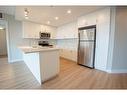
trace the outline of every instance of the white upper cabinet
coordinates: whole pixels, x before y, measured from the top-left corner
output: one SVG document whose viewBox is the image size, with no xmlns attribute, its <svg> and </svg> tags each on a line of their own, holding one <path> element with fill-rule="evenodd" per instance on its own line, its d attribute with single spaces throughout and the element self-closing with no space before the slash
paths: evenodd
<svg viewBox="0 0 127 95">
<path fill-rule="evenodd" d="M 97 18 L 96 20 L 97 16 L 96 13 L 92 13 L 94 14 L 89 14 L 78 18 L 78 27 L 83 27 L 87 26 L 94 25 L 97 23 Z"/>
<path fill-rule="evenodd" d="M 56 38 L 59 39 L 63 39 L 74 38 L 78 38 L 78 34 L 77 21 L 71 23 L 58 27 L 57 29 L 57 33 Z"/>
<path fill-rule="evenodd" d="M 49 26 L 45 25 L 35 24 L 37 23 L 28 22 L 24 21 L 23 24 L 23 38 L 35 38 L 39 39 L 40 37 L 40 32 L 47 32 L 51 34 L 51 37 L 49 38 L 54 39 L 56 38 L 56 27 Z"/>
<path fill-rule="evenodd" d="M 30 22 L 25 22 L 21 23 L 23 24 L 23 38 L 39 38 L 39 33 L 41 30 L 41 25 L 39 24 L 34 23 Z"/>
<path fill-rule="evenodd" d="M 91 13 L 78 18 L 78 28 L 80 27 L 91 26 L 89 25 L 94 25 L 101 26 L 99 24 L 109 23 L 110 17 L 110 8 L 106 8 L 108 9 L 104 9 Z"/>
</svg>

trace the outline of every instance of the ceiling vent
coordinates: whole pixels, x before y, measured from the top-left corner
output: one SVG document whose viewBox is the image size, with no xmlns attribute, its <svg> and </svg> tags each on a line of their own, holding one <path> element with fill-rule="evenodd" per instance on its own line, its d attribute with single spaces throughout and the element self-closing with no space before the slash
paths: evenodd
<svg viewBox="0 0 127 95">
<path fill-rule="evenodd" d="M 0 13 L 0 20 L 3 20 L 4 18 L 4 14 L 2 13 Z"/>
</svg>

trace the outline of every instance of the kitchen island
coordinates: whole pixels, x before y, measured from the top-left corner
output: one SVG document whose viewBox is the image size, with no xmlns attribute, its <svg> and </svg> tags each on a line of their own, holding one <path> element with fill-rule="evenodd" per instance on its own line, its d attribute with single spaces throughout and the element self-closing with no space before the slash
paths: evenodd
<svg viewBox="0 0 127 95">
<path fill-rule="evenodd" d="M 19 47 L 23 52 L 23 59 L 25 63 L 28 67 L 34 76 L 41 85 L 44 81 L 45 81 L 50 79 L 58 75 L 59 71 L 59 50 L 58 48 L 44 47 L 35 47 L 37 48 L 29 47 Z"/>
</svg>

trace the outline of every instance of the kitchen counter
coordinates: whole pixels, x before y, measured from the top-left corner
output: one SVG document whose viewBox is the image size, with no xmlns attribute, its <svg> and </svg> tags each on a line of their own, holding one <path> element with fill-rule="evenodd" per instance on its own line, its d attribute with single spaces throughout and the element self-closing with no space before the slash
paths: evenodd
<svg viewBox="0 0 127 95">
<path fill-rule="evenodd" d="M 53 47 L 41 47 L 43 46 L 34 47 L 22 46 L 23 47 L 18 47 L 25 53 L 31 53 L 44 51 L 48 51 L 59 50 L 59 48 Z"/>
<path fill-rule="evenodd" d="M 23 59 L 25 63 L 36 79 L 40 84 L 41 84 L 47 80 L 48 80 L 58 75 L 59 73 L 59 48 L 49 47 L 40 47 L 32 48 L 34 47 L 29 47 L 23 46 L 25 47 L 18 47 L 22 50 L 23 54 Z"/>
</svg>

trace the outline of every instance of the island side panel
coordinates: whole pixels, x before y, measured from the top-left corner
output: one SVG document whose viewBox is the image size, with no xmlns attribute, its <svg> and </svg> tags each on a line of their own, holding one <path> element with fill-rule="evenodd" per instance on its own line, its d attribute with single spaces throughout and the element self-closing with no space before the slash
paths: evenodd
<svg viewBox="0 0 127 95">
<path fill-rule="evenodd" d="M 40 62 L 41 76 L 42 82 L 43 82 L 52 78 L 59 74 L 59 67 L 60 69 L 59 65 L 60 67 L 59 54 L 59 50 L 54 50 L 50 51 L 40 52 Z"/>
<path fill-rule="evenodd" d="M 39 57 L 39 53 L 37 52 L 35 53 L 29 53 L 23 54 L 25 64 L 27 65 L 29 69 L 37 80 L 41 85 L 41 81 L 40 70 L 40 66 Z"/>
</svg>

